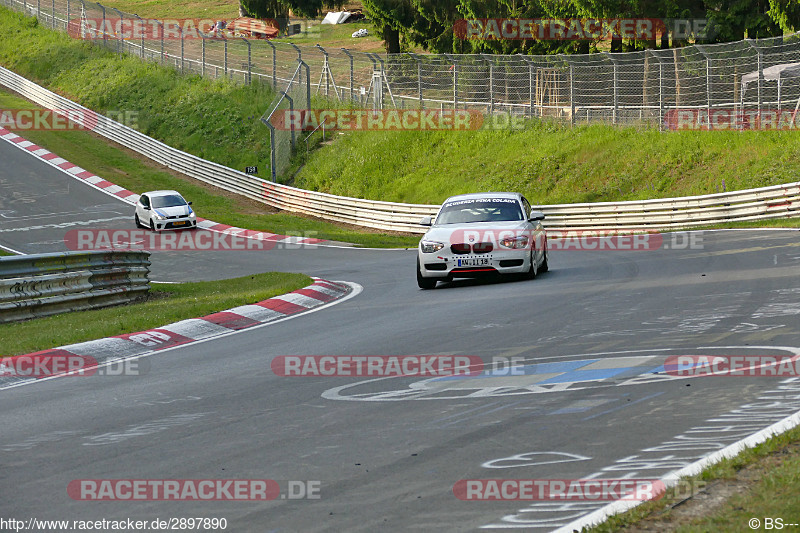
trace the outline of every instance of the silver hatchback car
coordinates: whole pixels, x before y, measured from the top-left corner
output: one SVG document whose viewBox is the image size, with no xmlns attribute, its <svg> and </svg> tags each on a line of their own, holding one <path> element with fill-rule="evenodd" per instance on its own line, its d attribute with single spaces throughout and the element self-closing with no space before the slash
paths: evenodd
<svg viewBox="0 0 800 533">
<path fill-rule="evenodd" d="M 134 220 L 137 227 L 144 226 L 154 231 L 169 229 L 182 229 L 195 228 L 197 224 L 196 216 L 191 206 L 192 202 L 188 202 L 175 190 L 159 190 L 143 193 L 136 202 Z"/>
<path fill-rule="evenodd" d="M 417 285 L 423 289 L 433 289 L 438 281 L 502 274 L 525 274 L 530 278 L 548 270 L 546 234 L 541 223 L 545 214 L 533 210 L 527 199 L 519 193 L 499 192 L 469 194 L 450 197 L 442 205 L 434 221 L 428 216 L 419 223 L 430 228 L 419 243 L 417 263 Z"/>
</svg>

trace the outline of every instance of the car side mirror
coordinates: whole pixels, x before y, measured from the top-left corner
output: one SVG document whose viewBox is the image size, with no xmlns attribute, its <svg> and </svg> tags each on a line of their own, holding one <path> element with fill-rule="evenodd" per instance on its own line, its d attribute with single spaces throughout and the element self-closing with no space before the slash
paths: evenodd
<svg viewBox="0 0 800 533">
<path fill-rule="evenodd" d="M 147 206 L 143 205 L 143 209 L 145 210 L 149 210 L 151 209 L 150 206 Z"/>
<path fill-rule="evenodd" d="M 186 204 L 188 205 L 192 205 L 192 201 L 190 201 Z"/>
<path fill-rule="evenodd" d="M 427 217 L 423 217 L 419 223 L 419 225 L 424 226 L 431 226 L 432 224 L 432 217 L 430 216 L 425 216 Z"/>
<path fill-rule="evenodd" d="M 532 211 L 529 216 L 528 220 L 532 222 L 535 221 L 540 221 L 545 219 L 545 214 L 541 212 L 537 211 Z"/>
</svg>

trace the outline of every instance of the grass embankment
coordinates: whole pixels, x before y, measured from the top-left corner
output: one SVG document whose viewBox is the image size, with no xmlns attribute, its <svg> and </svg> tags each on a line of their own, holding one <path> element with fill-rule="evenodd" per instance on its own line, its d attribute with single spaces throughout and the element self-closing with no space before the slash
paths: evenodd
<svg viewBox="0 0 800 533">
<path fill-rule="evenodd" d="M 655 129 L 617 128 L 601 125 L 568 127 L 536 121 L 522 131 L 402 132 L 362 132 L 336 136 L 332 148 L 315 152 L 297 177 L 296 186 L 344 195 L 386 199 L 415 203 L 439 203 L 449 195 L 476 191 L 513 190 L 521 192 L 534 202 L 542 204 L 630 200 L 704 194 L 795 182 L 800 174 L 800 136 L 794 131 L 767 131 L 727 132 L 679 131 L 662 133 Z"/>
<path fill-rule="evenodd" d="M 143 302 L 92 310 L 73 312 L 16 323 L 0 324 L 0 357 L 34 352 L 60 346 L 159 327 L 180 320 L 202 316 L 241 305 L 254 303 L 310 285 L 313 280 L 304 274 L 270 272 L 226 280 L 172 284 L 158 284 L 153 286 L 147 300 Z"/>
<path fill-rule="evenodd" d="M 733 458 L 724 460 L 706 470 L 694 479 L 704 482 L 706 494 L 685 502 L 682 501 L 686 494 L 676 497 L 669 493 L 662 499 L 641 505 L 630 511 L 613 517 L 589 531 L 596 533 L 627 531 L 677 531 L 685 533 L 703 533 L 711 531 L 740 532 L 773 529 L 793 529 L 787 524 L 800 522 L 800 501 L 797 497 L 797 481 L 800 477 L 800 427 L 771 438 L 756 447 L 746 450 Z M 765 517 L 783 519 L 784 527 L 764 527 Z M 759 526 L 751 527 L 748 521 L 754 518 L 759 520 Z"/>
</svg>

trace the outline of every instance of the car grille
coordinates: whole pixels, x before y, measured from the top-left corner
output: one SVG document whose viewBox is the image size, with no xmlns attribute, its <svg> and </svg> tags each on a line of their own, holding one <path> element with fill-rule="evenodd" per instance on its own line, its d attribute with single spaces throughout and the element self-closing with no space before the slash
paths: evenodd
<svg viewBox="0 0 800 533">
<path fill-rule="evenodd" d="M 457 243 L 451 245 L 450 249 L 453 254 L 469 254 L 471 250 L 470 244 L 461 243 Z"/>
<path fill-rule="evenodd" d="M 460 243 L 452 244 L 450 248 L 453 254 L 468 254 L 473 251 L 476 254 L 485 254 L 493 251 L 493 243 L 489 242 L 483 242 L 472 245 L 465 243 Z"/>
</svg>

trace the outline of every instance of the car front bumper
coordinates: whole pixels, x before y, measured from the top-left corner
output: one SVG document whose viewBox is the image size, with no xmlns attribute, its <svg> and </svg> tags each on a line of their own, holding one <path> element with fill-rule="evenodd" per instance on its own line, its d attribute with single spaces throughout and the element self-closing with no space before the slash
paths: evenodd
<svg viewBox="0 0 800 533">
<path fill-rule="evenodd" d="M 530 249 L 506 250 L 501 249 L 485 254 L 478 254 L 460 255 L 440 252 L 424 253 L 418 250 L 418 254 L 421 276 L 425 278 L 446 279 L 479 277 L 497 274 L 511 274 L 528 272 L 530 268 Z"/>
</svg>

